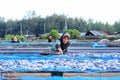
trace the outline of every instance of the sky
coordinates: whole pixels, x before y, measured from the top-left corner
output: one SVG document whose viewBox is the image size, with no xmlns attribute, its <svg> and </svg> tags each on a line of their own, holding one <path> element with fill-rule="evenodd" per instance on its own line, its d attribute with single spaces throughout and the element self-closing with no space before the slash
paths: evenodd
<svg viewBox="0 0 120 80">
<path fill-rule="evenodd" d="M 37 15 L 41 15 L 41 17 L 46 17 L 47 15 L 51 15 L 55 13 L 58 14 L 63 14 L 67 16 L 68 17 L 76 17 L 80 18 L 81 17 L 87 20 L 89 19 L 93 19 L 95 21 L 100 21 L 105 23 L 108 22 L 109 24 L 113 24 L 115 21 L 119 21 L 120 19 L 120 12 L 119 7 L 120 9 L 120 3 L 119 5 L 120 0 L 0 0 L 0 17 L 4 17 L 6 19 L 22 19 L 25 15 L 27 11 L 35 11 Z"/>
</svg>

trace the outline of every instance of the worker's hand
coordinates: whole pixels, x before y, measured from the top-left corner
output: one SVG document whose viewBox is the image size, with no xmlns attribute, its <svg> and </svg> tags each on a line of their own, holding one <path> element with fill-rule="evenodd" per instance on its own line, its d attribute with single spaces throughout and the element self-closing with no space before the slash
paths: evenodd
<svg viewBox="0 0 120 80">
<path fill-rule="evenodd" d="M 58 48 L 58 51 L 53 52 L 53 54 L 62 55 L 63 53 L 62 49 L 60 48 Z"/>
<path fill-rule="evenodd" d="M 60 55 L 64 54 L 63 53 L 59 52 L 53 52 L 53 54 Z"/>
<path fill-rule="evenodd" d="M 57 49 L 61 52 L 62 52 L 62 49 L 60 48 Z"/>
<path fill-rule="evenodd" d="M 63 50 L 60 48 L 58 48 L 59 52 L 61 52 L 61 54 L 63 54 Z"/>
</svg>

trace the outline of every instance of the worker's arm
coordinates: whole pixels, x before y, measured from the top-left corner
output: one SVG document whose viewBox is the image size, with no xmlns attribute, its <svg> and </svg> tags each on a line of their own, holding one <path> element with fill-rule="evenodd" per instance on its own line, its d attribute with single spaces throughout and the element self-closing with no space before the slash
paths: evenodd
<svg viewBox="0 0 120 80">
<path fill-rule="evenodd" d="M 58 51 L 59 52 L 53 52 L 53 54 L 60 55 L 64 54 L 63 53 Z"/>
<path fill-rule="evenodd" d="M 56 42 L 55 49 L 57 50 L 53 51 L 53 54 L 63 54 L 63 52 L 60 46 L 60 41 L 58 39 Z"/>
</svg>

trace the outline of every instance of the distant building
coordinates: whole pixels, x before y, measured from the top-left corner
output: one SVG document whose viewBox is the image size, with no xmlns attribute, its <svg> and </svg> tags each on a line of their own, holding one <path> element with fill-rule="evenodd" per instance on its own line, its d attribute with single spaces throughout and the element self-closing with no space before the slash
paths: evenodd
<svg viewBox="0 0 120 80">
<path fill-rule="evenodd" d="M 87 32 L 86 32 L 85 36 L 106 36 L 108 34 L 103 31 L 100 31 L 92 30 Z"/>
<path fill-rule="evenodd" d="M 116 36 L 120 36 L 120 32 L 116 32 L 115 34 Z"/>
</svg>

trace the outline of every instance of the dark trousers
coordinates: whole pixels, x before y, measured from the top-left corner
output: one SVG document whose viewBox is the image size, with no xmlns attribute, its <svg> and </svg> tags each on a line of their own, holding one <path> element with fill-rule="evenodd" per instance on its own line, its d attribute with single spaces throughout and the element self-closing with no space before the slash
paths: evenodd
<svg viewBox="0 0 120 80">
<path fill-rule="evenodd" d="M 51 76 L 61 76 L 62 77 L 63 76 L 63 72 L 51 72 Z"/>
</svg>

